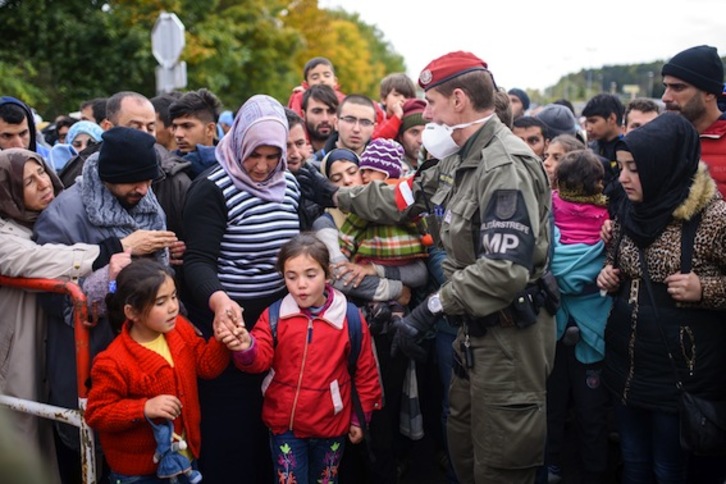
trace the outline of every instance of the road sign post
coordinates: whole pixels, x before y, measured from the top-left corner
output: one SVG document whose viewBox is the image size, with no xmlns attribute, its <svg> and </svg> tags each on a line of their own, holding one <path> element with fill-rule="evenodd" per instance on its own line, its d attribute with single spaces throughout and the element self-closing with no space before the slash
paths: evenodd
<svg viewBox="0 0 726 484">
<path fill-rule="evenodd" d="M 186 62 L 179 62 L 179 58 L 185 46 L 185 27 L 175 13 L 162 12 L 156 21 L 151 33 L 152 53 L 160 65 L 156 68 L 157 93 L 159 94 L 173 91 L 174 89 L 187 87 L 186 67 Z"/>
</svg>

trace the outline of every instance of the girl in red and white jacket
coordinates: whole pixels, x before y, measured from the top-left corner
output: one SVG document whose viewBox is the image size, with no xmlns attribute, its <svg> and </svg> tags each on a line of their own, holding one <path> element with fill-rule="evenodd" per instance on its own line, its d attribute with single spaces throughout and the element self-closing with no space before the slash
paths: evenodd
<svg viewBox="0 0 726 484">
<path fill-rule="evenodd" d="M 106 301 L 110 323 L 121 332 L 110 345 L 94 359 L 91 374 L 91 385 L 85 417 L 89 425 L 98 432 L 102 449 L 111 470 L 111 482 L 122 482 L 135 477 L 156 478 L 157 468 L 154 459 L 157 443 L 148 418 L 162 423 L 164 419 L 171 420 L 178 438 L 187 442 L 187 448 L 182 452 L 192 463 L 199 456 L 201 443 L 199 402 L 197 388 L 197 377 L 208 379 L 217 377 L 229 365 L 230 355 L 226 347 L 213 338 L 207 342 L 180 313 L 173 274 L 168 267 L 148 259 L 139 259 L 119 271 L 116 281 L 111 281 Z"/>
<path fill-rule="evenodd" d="M 234 364 L 242 371 L 256 373 L 270 371 L 263 385 L 264 399 L 262 417 L 271 432 L 270 442 L 274 466 L 279 482 L 315 483 L 319 482 L 336 483 L 346 436 L 357 444 L 363 437 L 362 427 L 353 410 L 351 395 L 351 378 L 348 368 L 348 358 L 351 348 L 346 316 L 348 303 L 344 295 L 326 283 L 329 276 L 329 255 L 326 247 L 313 233 L 301 233 L 280 248 L 277 265 L 283 276 L 289 293 L 280 303 L 275 337 L 270 324 L 270 309 L 266 309 L 250 333 L 242 325 L 232 330 L 221 326 L 215 328 L 216 336 L 232 350 Z M 361 340 L 354 381 L 367 422 L 373 410 L 380 409 L 382 396 L 377 367 L 367 326 L 361 316 Z"/>
</svg>

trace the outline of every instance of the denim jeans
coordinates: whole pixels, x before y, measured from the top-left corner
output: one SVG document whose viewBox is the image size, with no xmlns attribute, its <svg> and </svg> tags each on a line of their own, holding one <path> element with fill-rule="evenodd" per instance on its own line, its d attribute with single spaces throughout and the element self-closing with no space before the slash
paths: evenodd
<svg viewBox="0 0 726 484">
<path fill-rule="evenodd" d="M 332 484 L 338 483 L 338 469 L 345 445 L 346 436 L 331 438 L 297 438 L 289 431 L 279 435 L 270 435 L 270 445 L 275 475 L 275 482 L 295 482 L 299 484 L 311 484 L 319 482 L 326 482 Z"/>
<path fill-rule="evenodd" d="M 686 456 L 680 446 L 679 433 L 679 418 L 677 414 L 627 407 L 618 402 L 614 407 L 617 427 L 620 437 L 623 466 L 622 484 L 651 484 L 655 476 L 659 484 L 685 484 L 687 480 L 687 469 Z"/>
</svg>

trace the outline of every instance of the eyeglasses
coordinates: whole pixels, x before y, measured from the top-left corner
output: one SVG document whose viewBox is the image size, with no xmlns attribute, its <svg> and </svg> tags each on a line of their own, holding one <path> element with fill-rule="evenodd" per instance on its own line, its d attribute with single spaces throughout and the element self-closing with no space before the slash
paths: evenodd
<svg viewBox="0 0 726 484">
<path fill-rule="evenodd" d="M 345 116 L 338 119 L 344 122 L 351 125 L 359 124 L 363 128 L 369 128 L 373 126 L 375 122 L 368 119 L 360 119 L 353 116 Z"/>
</svg>

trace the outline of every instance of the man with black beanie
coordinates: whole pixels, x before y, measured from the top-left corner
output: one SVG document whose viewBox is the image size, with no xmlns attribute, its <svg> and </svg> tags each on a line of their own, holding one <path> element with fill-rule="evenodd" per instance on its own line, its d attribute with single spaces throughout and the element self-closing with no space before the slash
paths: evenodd
<svg viewBox="0 0 726 484">
<path fill-rule="evenodd" d="M 524 90 L 517 88 L 511 88 L 507 93 L 509 97 L 511 105 L 513 118 L 515 120 L 520 117 L 525 115 L 530 106 L 530 98 Z"/>
<path fill-rule="evenodd" d="M 151 188 L 152 181 L 160 176 L 154 145 L 155 137 L 133 128 L 115 127 L 103 133 L 101 149 L 86 160 L 82 173 L 73 186 L 65 190 L 44 210 L 34 226 L 34 238 L 38 244 L 51 243 L 69 245 L 80 242 L 100 245 L 102 251 L 112 254 L 126 250 L 134 257 L 149 256 L 165 264 L 169 264 L 169 252 L 167 248 L 177 241 L 175 234 L 166 230 L 165 215 Z M 76 408 L 78 401 L 76 379 L 73 325 L 68 311 L 69 301 L 62 295 L 43 296 L 48 322 L 47 345 L 48 379 L 52 404 L 67 408 Z M 107 319 L 101 318 L 91 331 L 91 351 L 93 356 L 105 348 L 114 337 Z M 79 449 L 77 428 L 58 424 L 56 430 L 63 445 L 58 446 L 59 455 L 74 455 Z M 79 456 L 59 459 L 61 474 L 67 477 L 77 466 Z M 85 286 L 87 281 L 77 281 Z M 102 276 L 100 282 L 107 285 Z"/>
<path fill-rule="evenodd" d="M 665 90 L 662 97 L 666 110 L 679 112 L 691 122 L 699 133 L 701 142 L 701 157 L 708 164 L 710 173 L 715 180 L 722 195 L 726 197 L 726 117 L 717 106 L 724 87 L 724 66 L 716 48 L 706 45 L 700 45 L 685 50 L 675 55 L 662 69 L 663 83 Z"/>
<path fill-rule="evenodd" d="M 722 113 L 718 106 L 718 100 L 724 89 L 724 66 L 716 48 L 708 45 L 702 45 L 689 48 L 675 55 L 663 67 L 661 72 L 665 89 L 662 97 L 666 110 L 678 112 L 691 122 L 699 133 L 701 145 L 701 159 L 708 165 L 710 173 L 722 195 L 726 197 L 726 114 Z M 722 456 L 701 456 L 691 455 L 689 459 L 689 469 L 688 482 L 724 482 L 726 474 Z"/>
</svg>

